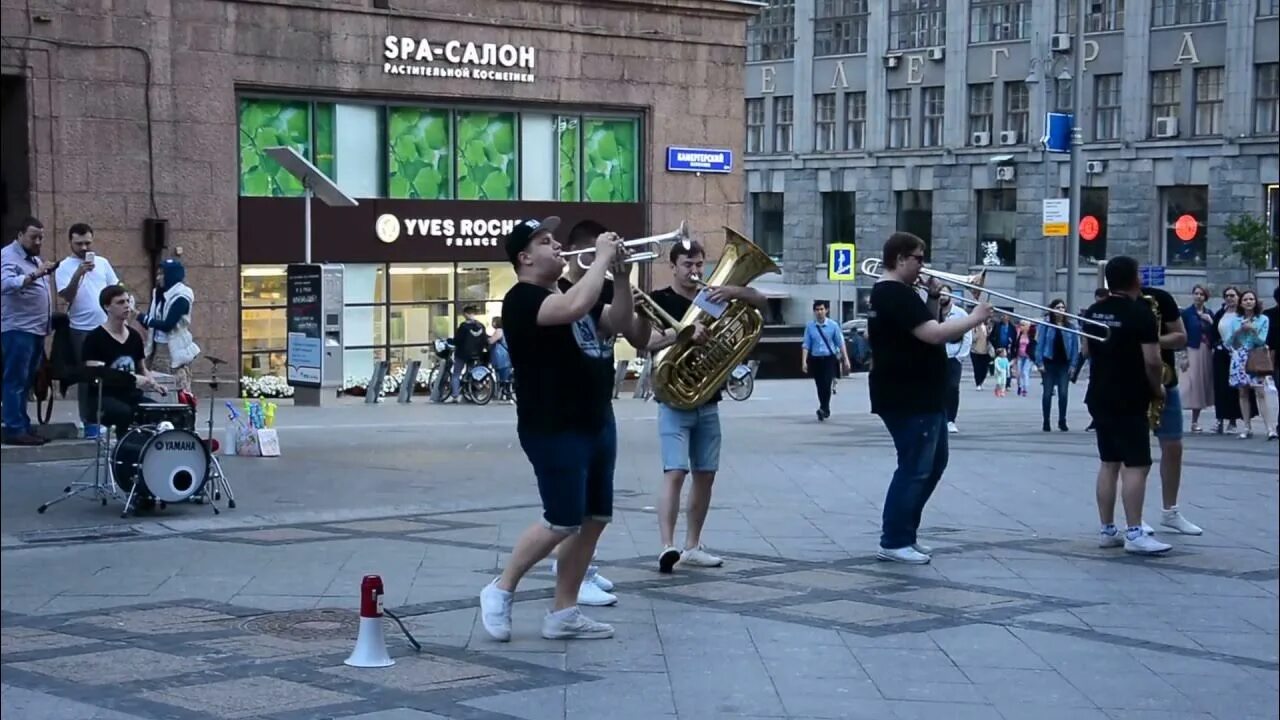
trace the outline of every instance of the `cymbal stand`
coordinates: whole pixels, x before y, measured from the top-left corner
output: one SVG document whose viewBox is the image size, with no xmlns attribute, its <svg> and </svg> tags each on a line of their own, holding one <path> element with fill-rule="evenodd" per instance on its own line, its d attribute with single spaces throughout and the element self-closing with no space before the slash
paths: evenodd
<svg viewBox="0 0 1280 720">
<path fill-rule="evenodd" d="M 228 509 L 236 509 L 236 501 L 229 481 L 216 454 L 212 452 L 214 437 L 213 425 L 216 400 L 216 392 L 218 388 L 217 369 L 222 362 L 211 358 L 205 358 L 210 361 L 211 367 L 209 408 L 207 424 L 207 446 L 209 450 L 210 468 L 207 483 L 212 485 L 212 496 L 203 487 L 199 496 L 202 500 L 207 498 L 215 516 L 221 513 L 215 503 L 225 495 Z"/>
<path fill-rule="evenodd" d="M 84 469 L 75 481 L 65 487 L 61 495 L 41 505 L 36 511 L 41 515 L 50 507 L 74 496 L 90 493 L 92 499 L 99 500 L 102 506 L 106 506 L 109 499 L 120 499 L 119 489 L 115 481 L 110 457 L 111 445 L 111 429 L 102 425 L 102 411 L 103 379 L 95 378 L 98 399 L 96 417 L 96 421 L 99 431 L 96 441 L 94 463 Z M 92 470 L 94 479 L 88 482 L 82 478 Z"/>
</svg>

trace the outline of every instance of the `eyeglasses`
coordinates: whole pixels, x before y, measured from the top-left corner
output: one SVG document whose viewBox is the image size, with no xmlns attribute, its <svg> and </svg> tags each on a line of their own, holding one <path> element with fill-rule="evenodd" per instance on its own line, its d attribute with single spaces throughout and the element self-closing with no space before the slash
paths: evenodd
<svg viewBox="0 0 1280 720">
<path fill-rule="evenodd" d="M 913 254 L 908 257 L 916 260 L 918 262 L 923 263 L 926 257 L 922 254 Z"/>
</svg>

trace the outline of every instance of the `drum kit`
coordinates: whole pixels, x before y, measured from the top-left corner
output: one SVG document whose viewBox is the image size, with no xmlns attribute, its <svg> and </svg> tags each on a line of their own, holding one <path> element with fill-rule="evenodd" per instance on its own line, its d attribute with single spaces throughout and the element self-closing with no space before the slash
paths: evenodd
<svg viewBox="0 0 1280 720">
<path fill-rule="evenodd" d="M 137 512 L 139 506 L 166 508 L 168 504 L 188 501 L 201 504 L 207 501 L 215 515 L 220 514 L 217 502 L 225 499 L 228 509 L 236 508 L 234 493 L 217 457 L 211 450 L 217 446 L 213 436 L 213 410 L 218 387 L 217 368 L 226 361 L 206 356 L 212 367 L 210 378 L 193 380 L 210 386 L 207 438 L 202 439 L 196 432 L 195 407 L 185 403 L 141 403 L 135 409 L 131 425 L 119 438 L 112 440 L 111 430 L 102 426 L 102 389 L 104 384 L 134 381 L 127 373 L 102 366 L 86 368 L 87 379 L 96 385 L 98 400 L 97 422 L 102 431 L 98 435 L 94 462 L 56 498 L 41 505 L 36 512 L 43 514 L 48 508 L 73 496 L 86 495 L 106 506 L 109 500 L 123 500 L 122 518 Z M 84 479 L 91 470 L 92 480 Z"/>
</svg>

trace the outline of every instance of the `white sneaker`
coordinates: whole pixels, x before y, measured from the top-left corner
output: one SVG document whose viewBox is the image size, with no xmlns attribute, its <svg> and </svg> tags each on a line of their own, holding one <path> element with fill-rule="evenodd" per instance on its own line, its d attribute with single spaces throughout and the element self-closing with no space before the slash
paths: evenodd
<svg viewBox="0 0 1280 720">
<path fill-rule="evenodd" d="M 483 589 L 480 594 L 480 599 L 482 622 L 486 630 L 494 639 L 505 642 L 511 639 L 511 624 L 513 593 L 504 591 L 497 587 L 497 578 Z"/>
<path fill-rule="evenodd" d="M 1117 529 L 1113 527 L 1109 531 L 1106 529 L 1101 530 L 1099 534 L 1099 548 L 1114 548 L 1123 546 L 1125 543 L 1124 535 Z"/>
<path fill-rule="evenodd" d="M 1172 509 L 1163 511 L 1161 524 L 1165 527 L 1175 530 L 1182 534 L 1200 536 L 1203 532 L 1202 528 L 1184 518 L 1176 507 Z"/>
<path fill-rule="evenodd" d="M 1145 535 L 1150 536 L 1155 534 L 1155 530 L 1144 521 L 1141 523 L 1141 527 L 1142 531 Z"/>
<path fill-rule="evenodd" d="M 931 556 L 933 553 L 933 548 L 929 546 L 920 543 L 914 543 L 911 547 L 917 552 L 921 554 Z"/>
<path fill-rule="evenodd" d="M 954 434 L 959 432 L 957 425 L 953 422 L 948 422 L 948 432 Z"/>
<path fill-rule="evenodd" d="M 616 596 L 601 589 L 596 585 L 588 581 L 584 580 L 580 587 L 577 597 L 577 601 L 579 605 L 591 606 L 608 606 L 616 604 L 618 600 Z"/>
<path fill-rule="evenodd" d="M 1153 536 L 1140 532 L 1131 534 L 1126 532 L 1124 543 L 1124 550 L 1130 553 L 1144 555 L 1151 555 L 1160 554 L 1169 551 L 1172 546 L 1157 540 Z"/>
<path fill-rule="evenodd" d="M 705 551 L 704 547 L 700 545 L 696 548 L 686 549 L 681 553 L 680 564 L 695 567 L 704 567 L 709 568 L 723 566 L 723 558 L 715 556 Z"/>
<path fill-rule="evenodd" d="M 911 546 L 901 548 L 893 549 L 880 548 L 876 556 L 878 560 L 919 565 L 931 563 L 931 556 L 921 553 Z"/>
<path fill-rule="evenodd" d="M 671 573 L 674 566 L 680 559 L 681 554 L 679 550 L 672 546 L 667 546 L 660 554 L 658 559 L 659 565 L 659 569 L 661 573 Z"/>
<path fill-rule="evenodd" d="M 593 584 L 601 590 L 605 592 L 611 592 L 614 588 L 614 583 L 599 573 L 598 566 L 593 565 L 588 568 L 584 581 Z"/>
<path fill-rule="evenodd" d="M 547 639 L 605 639 L 613 637 L 614 629 L 611 625 L 594 621 L 582 614 L 577 606 L 557 612 L 548 612 L 543 621 L 542 636 Z"/>
</svg>

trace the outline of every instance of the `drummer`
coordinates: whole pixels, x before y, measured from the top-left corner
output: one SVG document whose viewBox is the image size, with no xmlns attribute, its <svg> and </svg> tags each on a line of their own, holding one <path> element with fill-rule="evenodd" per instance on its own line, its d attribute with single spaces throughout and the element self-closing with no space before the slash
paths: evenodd
<svg viewBox="0 0 1280 720">
<path fill-rule="evenodd" d="M 139 332 L 126 324 L 131 308 L 127 291 L 121 285 L 109 285 L 99 293 L 99 302 L 108 317 L 104 324 L 89 332 L 84 341 L 82 358 L 88 368 L 97 367 L 117 371 L 106 376 L 101 393 L 101 424 L 114 428 L 117 436 L 122 435 L 131 423 L 139 403 L 155 402 L 143 395 L 144 391 L 164 392 L 154 379 L 145 364 L 145 349 L 143 340 Z M 98 418 L 98 393 L 96 388 L 91 392 L 90 404 L 91 417 Z"/>
</svg>

